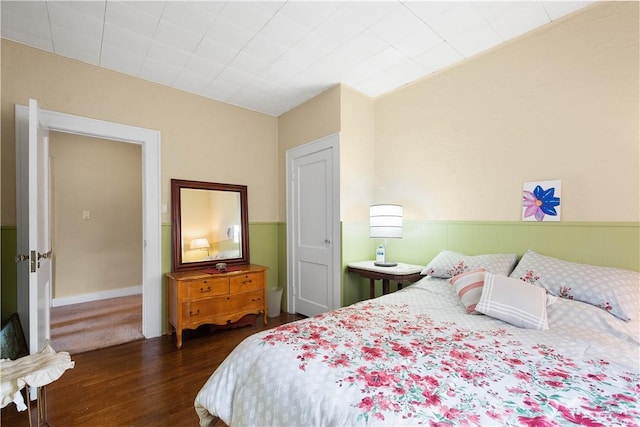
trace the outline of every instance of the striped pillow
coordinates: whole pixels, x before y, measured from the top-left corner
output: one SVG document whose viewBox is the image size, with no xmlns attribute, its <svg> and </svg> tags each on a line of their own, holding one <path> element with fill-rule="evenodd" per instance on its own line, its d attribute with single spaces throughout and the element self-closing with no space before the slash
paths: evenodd
<svg viewBox="0 0 640 427">
<path fill-rule="evenodd" d="M 466 309 L 467 314 L 482 314 L 475 310 L 477 304 L 481 297 L 486 271 L 484 268 L 480 268 L 459 274 L 450 279 L 450 283 L 454 287 L 456 294 Z"/>
<path fill-rule="evenodd" d="M 520 280 L 486 273 L 481 297 L 475 309 L 482 313 L 522 328 L 542 330 L 548 330 L 547 313 L 547 298 L 545 289 Z"/>
</svg>

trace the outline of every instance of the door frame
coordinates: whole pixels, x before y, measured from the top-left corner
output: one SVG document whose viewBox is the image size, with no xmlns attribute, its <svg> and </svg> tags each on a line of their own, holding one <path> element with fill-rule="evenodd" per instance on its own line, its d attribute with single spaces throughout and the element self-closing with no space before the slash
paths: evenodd
<svg viewBox="0 0 640 427">
<path fill-rule="evenodd" d="M 143 257 L 142 280 L 143 299 L 142 314 L 142 334 L 147 338 L 162 336 L 162 293 L 161 196 L 160 188 L 161 178 L 160 148 L 161 136 L 160 131 L 132 126 L 42 109 L 39 111 L 41 123 L 51 131 L 75 134 L 141 145 L 142 151 L 142 175 L 143 197 L 142 205 L 143 227 Z M 16 122 L 24 117 L 28 118 L 28 107 L 16 104 Z M 17 133 L 16 138 L 22 137 Z"/>
<path fill-rule="evenodd" d="M 332 210 L 333 220 L 333 231 L 331 248 L 332 252 L 333 271 L 329 272 L 333 283 L 333 293 L 332 310 L 340 307 L 342 302 L 341 269 L 340 190 L 340 132 L 332 134 L 287 150 L 285 154 L 286 172 L 286 221 L 287 243 L 287 311 L 292 314 L 296 312 L 294 293 L 295 263 L 294 243 L 295 217 L 293 213 L 293 193 L 294 187 L 292 183 L 293 165 L 296 158 L 308 155 L 321 150 L 332 149 L 333 175 L 332 180 L 333 202 Z"/>
</svg>

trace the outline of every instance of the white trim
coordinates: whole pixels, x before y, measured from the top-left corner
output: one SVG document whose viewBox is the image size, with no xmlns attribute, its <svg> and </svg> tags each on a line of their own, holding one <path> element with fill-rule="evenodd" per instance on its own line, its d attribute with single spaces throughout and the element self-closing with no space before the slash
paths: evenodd
<svg viewBox="0 0 640 427">
<path fill-rule="evenodd" d="M 340 190 L 340 133 L 338 132 L 288 150 L 285 154 L 286 172 L 286 221 L 287 243 L 287 309 L 289 313 L 295 313 L 295 298 L 294 285 L 292 279 L 294 275 L 294 227 L 292 223 L 293 214 L 292 197 L 292 181 L 291 177 L 294 160 L 299 157 L 327 149 L 332 149 L 333 175 L 332 179 L 333 195 L 333 219 L 332 254 L 333 270 L 330 274 L 333 282 L 333 310 L 342 306 L 341 267 Z"/>
<path fill-rule="evenodd" d="M 125 288 L 96 292 L 57 298 L 52 299 L 52 307 L 57 307 L 75 304 L 95 301 L 126 296 L 142 294 L 142 285 Z"/>
<path fill-rule="evenodd" d="M 162 300 L 163 294 L 162 290 L 161 201 L 160 189 L 161 179 L 160 143 L 161 135 L 159 131 L 110 122 L 47 110 L 40 110 L 40 117 L 41 123 L 53 131 L 83 135 L 142 145 L 143 222 L 143 278 L 142 286 L 143 290 L 142 331 L 145 338 L 157 337 L 162 335 Z M 16 105 L 16 111 L 27 107 Z"/>
</svg>

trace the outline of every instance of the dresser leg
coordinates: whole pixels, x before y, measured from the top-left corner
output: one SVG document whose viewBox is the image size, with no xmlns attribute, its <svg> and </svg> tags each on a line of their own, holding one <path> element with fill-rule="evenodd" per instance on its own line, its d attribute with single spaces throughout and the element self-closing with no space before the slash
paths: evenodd
<svg viewBox="0 0 640 427">
<path fill-rule="evenodd" d="M 182 331 L 177 329 L 176 330 L 176 345 L 178 349 L 181 349 L 182 345 Z"/>
</svg>

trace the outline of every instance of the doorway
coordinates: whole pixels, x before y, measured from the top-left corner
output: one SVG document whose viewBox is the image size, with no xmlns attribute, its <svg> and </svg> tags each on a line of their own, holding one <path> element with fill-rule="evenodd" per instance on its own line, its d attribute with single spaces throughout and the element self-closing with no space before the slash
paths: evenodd
<svg viewBox="0 0 640 427">
<path fill-rule="evenodd" d="M 160 132 L 152 130 L 46 110 L 39 110 L 38 117 L 41 126 L 50 131 L 90 136 L 139 145 L 142 152 L 142 184 L 143 192 L 142 203 L 143 207 L 142 242 L 142 291 L 143 295 L 142 320 L 143 335 L 147 338 L 160 336 L 162 332 L 162 283 L 160 170 Z M 18 280 L 18 311 L 21 315 L 22 321 L 27 324 L 29 331 L 37 331 L 41 322 L 45 327 L 48 320 L 48 309 L 46 319 L 41 319 L 37 316 L 31 316 L 31 302 L 38 298 L 29 294 L 34 290 L 29 287 L 29 273 L 23 273 L 25 263 L 19 263 Z M 18 146 L 27 146 L 29 115 L 29 108 L 16 104 L 16 142 Z M 19 252 L 21 247 L 29 247 L 19 238 L 23 233 L 21 229 L 27 221 L 18 216 Z M 18 197 L 17 204 L 18 212 L 29 209 L 22 205 L 29 200 L 27 192 L 27 197 Z M 17 183 L 17 193 L 23 196 L 26 182 L 20 178 Z M 24 163 L 19 156 L 17 164 Z M 32 318 L 35 325 L 30 325 Z M 46 335 L 49 336 L 48 325 Z"/>
<path fill-rule="evenodd" d="M 339 161 L 339 134 L 334 134 L 287 151 L 287 225 L 288 305 L 290 311 L 307 316 L 312 316 L 341 307 L 340 256 Z"/>
<path fill-rule="evenodd" d="M 141 146 L 87 136 L 56 132 L 49 132 L 50 188 L 50 224 L 53 259 L 51 326 L 51 341 L 54 348 L 68 351 L 73 354 L 119 344 L 142 338 L 142 169 Z"/>
</svg>

